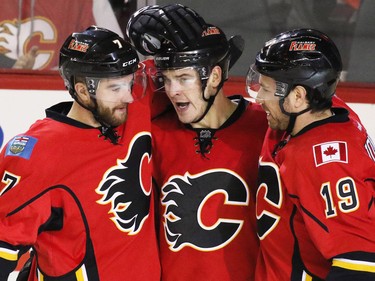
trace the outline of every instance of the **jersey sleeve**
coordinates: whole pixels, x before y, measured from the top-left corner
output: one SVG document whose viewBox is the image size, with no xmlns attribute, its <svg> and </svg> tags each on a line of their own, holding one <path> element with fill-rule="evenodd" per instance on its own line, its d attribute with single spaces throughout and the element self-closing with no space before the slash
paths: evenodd
<svg viewBox="0 0 375 281">
<path fill-rule="evenodd" d="M 312 145 L 310 151 L 302 150 L 295 146 L 290 148 L 294 151 L 294 158 L 299 160 L 288 161 L 287 159 L 281 169 L 290 170 L 283 179 L 290 196 L 301 212 L 308 233 L 317 248 L 327 260 L 332 260 L 333 268 L 338 268 L 342 270 L 352 270 L 359 272 L 375 272 L 375 210 L 374 206 L 375 188 L 375 163 L 369 156 L 363 144 L 365 142 L 352 131 L 348 130 L 349 137 L 344 140 L 335 139 L 330 142 L 325 142 Z M 362 280 L 354 278 L 351 280 Z"/>
<path fill-rule="evenodd" d="M 35 241 L 38 233 L 51 216 L 50 198 L 41 194 L 35 196 L 29 192 L 28 186 L 34 186 L 38 183 L 30 183 L 31 166 L 35 164 L 29 155 L 25 152 L 24 154 L 20 153 L 21 156 L 12 156 L 12 149 L 14 153 L 17 148 L 17 142 L 19 150 L 23 145 L 24 151 L 29 150 L 30 155 L 33 146 L 31 142 L 20 144 L 22 140 L 26 142 L 26 136 L 13 138 L 4 148 L 0 155 L 0 178 L 1 176 L 0 188 L 0 279 L 4 280 L 14 269 L 20 256 L 26 252 Z M 33 138 L 29 138 L 29 141 Z"/>
</svg>

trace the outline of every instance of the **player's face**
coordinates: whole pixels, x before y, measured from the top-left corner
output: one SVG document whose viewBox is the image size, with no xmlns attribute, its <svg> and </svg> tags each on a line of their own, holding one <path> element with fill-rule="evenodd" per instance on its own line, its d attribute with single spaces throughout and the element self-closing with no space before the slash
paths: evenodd
<svg viewBox="0 0 375 281">
<path fill-rule="evenodd" d="M 281 111 L 280 104 L 280 98 L 275 96 L 276 90 L 276 81 L 269 77 L 260 74 L 259 81 L 259 88 L 256 100 L 262 107 L 266 113 L 269 127 L 276 130 L 286 130 L 289 122 L 289 116 L 285 114 Z M 289 97 L 285 97 L 283 105 L 284 109 L 288 112 L 289 104 Z"/>
<path fill-rule="evenodd" d="M 99 115 L 103 121 L 110 125 L 115 127 L 120 125 L 126 121 L 128 112 L 128 104 L 134 101 L 132 94 L 133 75 L 132 75 L 121 76 L 123 77 L 109 78 L 101 79 L 99 83 L 97 88 L 95 97 L 98 105 L 97 110 Z"/>
<path fill-rule="evenodd" d="M 175 109 L 179 119 L 181 122 L 186 124 L 191 123 L 199 119 L 204 113 L 208 103 L 202 98 L 202 84 L 198 72 L 193 68 L 181 68 L 183 69 L 167 70 L 162 72 L 163 76 L 165 91 Z"/>
</svg>

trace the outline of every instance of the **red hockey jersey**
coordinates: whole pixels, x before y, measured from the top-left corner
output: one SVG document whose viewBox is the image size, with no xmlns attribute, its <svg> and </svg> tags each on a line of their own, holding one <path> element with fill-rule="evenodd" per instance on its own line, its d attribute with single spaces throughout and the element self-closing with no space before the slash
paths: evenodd
<svg viewBox="0 0 375 281">
<path fill-rule="evenodd" d="M 280 132 L 268 130 L 259 163 L 259 187 L 257 193 L 257 206 L 256 210 L 260 243 L 260 254 L 257 266 L 256 281 L 294 281 L 321 280 L 326 278 L 332 265 L 356 270 L 371 269 L 374 273 L 375 251 L 375 211 L 374 207 L 375 185 L 375 148 L 355 114 L 349 119 L 347 110 L 342 109 L 334 109 L 335 116 L 312 124 L 274 150 L 275 146 L 281 139 Z"/>
<path fill-rule="evenodd" d="M 238 97 L 239 106 L 236 111 L 218 130 L 202 129 L 194 129 L 187 125 L 183 125 L 178 119 L 173 109 L 155 120 L 152 129 L 153 137 L 154 177 L 160 192 L 160 245 L 163 281 L 189 280 L 200 281 L 206 280 L 235 281 L 253 280 L 255 264 L 258 251 L 258 240 L 256 236 L 255 223 L 254 195 L 257 175 L 257 162 L 267 125 L 265 114 L 257 104 L 249 103 L 244 99 Z"/>
<path fill-rule="evenodd" d="M 47 111 L 47 118 L 38 121 L 24 134 L 18 136 L 11 140 L 2 151 L 0 165 L 0 280 L 4 280 L 13 269 L 20 254 L 32 246 L 36 255 L 32 280 L 50 280 L 58 277 L 68 281 L 73 280 L 105 281 L 120 280 L 142 281 L 147 280 L 160 281 L 160 266 L 154 221 L 154 203 L 151 188 L 151 140 L 149 112 L 149 105 L 145 99 L 129 105 L 128 121 L 116 129 L 121 137 L 117 146 L 100 136 L 99 130 L 70 119 L 56 112 L 68 112 L 70 104 L 60 104 Z"/>
</svg>

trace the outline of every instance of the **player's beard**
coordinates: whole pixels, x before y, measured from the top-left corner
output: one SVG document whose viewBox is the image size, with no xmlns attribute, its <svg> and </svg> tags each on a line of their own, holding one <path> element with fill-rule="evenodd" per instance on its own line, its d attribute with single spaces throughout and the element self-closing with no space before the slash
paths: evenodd
<svg viewBox="0 0 375 281">
<path fill-rule="evenodd" d="M 122 124 L 127 120 L 128 110 L 128 105 L 127 103 L 122 105 L 113 107 L 104 107 L 103 105 L 99 105 L 97 110 L 99 118 L 106 124 L 112 127 L 116 127 Z M 120 110 L 121 107 L 121 112 Z"/>
</svg>

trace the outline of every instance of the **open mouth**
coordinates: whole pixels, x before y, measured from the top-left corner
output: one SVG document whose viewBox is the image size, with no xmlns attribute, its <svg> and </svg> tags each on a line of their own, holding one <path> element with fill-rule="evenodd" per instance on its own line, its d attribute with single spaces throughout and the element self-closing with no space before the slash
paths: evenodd
<svg viewBox="0 0 375 281">
<path fill-rule="evenodd" d="M 177 108 L 181 109 L 185 109 L 189 106 L 189 102 L 177 102 L 176 105 Z"/>
</svg>

